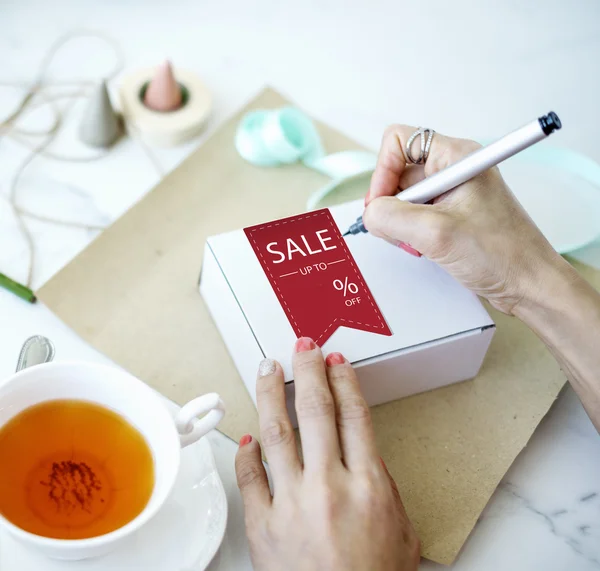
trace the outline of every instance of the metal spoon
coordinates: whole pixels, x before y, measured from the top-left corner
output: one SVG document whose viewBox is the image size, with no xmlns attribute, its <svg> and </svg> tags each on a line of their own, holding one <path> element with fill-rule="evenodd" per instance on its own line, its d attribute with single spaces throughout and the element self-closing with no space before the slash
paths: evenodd
<svg viewBox="0 0 600 571">
<path fill-rule="evenodd" d="M 17 372 L 28 367 L 52 361 L 55 355 L 55 348 L 51 341 L 47 338 L 41 335 L 37 335 L 29 338 L 25 341 L 21 349 L 17 363 L 16 370 Z"/>
</svg>

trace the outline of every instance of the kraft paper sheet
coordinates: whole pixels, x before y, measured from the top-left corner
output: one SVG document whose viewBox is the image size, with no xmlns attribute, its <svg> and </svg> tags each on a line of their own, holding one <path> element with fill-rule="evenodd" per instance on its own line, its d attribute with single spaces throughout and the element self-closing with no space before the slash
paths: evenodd
<svg viewBox="0 0 600 571">
<path fill-rule="evenodd" d="M 197 290 L 204 242 L 207 236 L 303 212 L 309 194 L 328 182 L 325 177 L 299 164 L 274 169 L 254 167 L 240 159 L 234 147 L 234 132 L 242 114 L 251 109 L 276 107 L 290 103 L 268 88 L 237 115 L 229 120 L 203 145 L 39 290 L 38 297 L 57 315 L 97 349 L 178 404 L 208 391 L 218 391 L 227 403 L 228 412 L 219 429 L 235 440 L 248 432 L 258 435 L 257 414 Z M 452 563 L 500 481 L 560 392 L 566 379 L 542 343 L 518 321 L 491 310 L 498 330 L 481 372 L 477 379 L 374 408 L 373 414 L 380 451 L 399 486 L 407 511 L 421 538 L 425 557 L 441 563 Z M 357 144 L 325 125 L 318 125 L 328 152 L 360 148 Z M 585 266 L 577 266 L 596 287 L 600 287 L 600 273 Z"/>
</svg>

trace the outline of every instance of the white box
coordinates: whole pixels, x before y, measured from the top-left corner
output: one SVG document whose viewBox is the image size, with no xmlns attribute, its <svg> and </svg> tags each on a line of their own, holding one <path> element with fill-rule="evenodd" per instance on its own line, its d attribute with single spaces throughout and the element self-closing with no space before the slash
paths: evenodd
<svg viewBox="0 0 600 571">
<path fill-rule="evenodd" d="M 338 328 L 322 347 L 324 354 L 338 350 L 355 366 L 366 401 L 372 406 L 475 377 L 480 368 L 494 332 L 495 325 L 477 297 L 432 262 L 411 256 L 400 249 L 368 234 L 348 236 L 345 240 L 393 335 L 386 336 L 345 327 Z M 285 375 L 289 409 L 293 416 L 293 384 L 291 356 L 296 336 L 244 232 L 242 229 L 208 238 L 200 281 L 200 290 L 238 370 L 254 402 L 257 367 L 261 359 L 269 357 L 281 362 Z M 334 220 L 342 232 L 363 212 L 362 200 L 330 208 Z"/>
</svg>

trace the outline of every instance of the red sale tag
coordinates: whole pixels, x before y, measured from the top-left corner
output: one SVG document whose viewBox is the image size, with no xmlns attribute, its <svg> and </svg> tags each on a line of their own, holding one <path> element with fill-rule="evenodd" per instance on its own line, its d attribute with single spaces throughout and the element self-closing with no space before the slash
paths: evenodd
<svg viewBox="0 0 600 571">
<path fill-rule="evenodd" d="M 244 231 L 297 337 L 309 336 L 321 347 L 338 328 L 343 326 L 389 336 L 392 334 L 328 209 L 317 211 L 247 228 Z"/>
</svg>

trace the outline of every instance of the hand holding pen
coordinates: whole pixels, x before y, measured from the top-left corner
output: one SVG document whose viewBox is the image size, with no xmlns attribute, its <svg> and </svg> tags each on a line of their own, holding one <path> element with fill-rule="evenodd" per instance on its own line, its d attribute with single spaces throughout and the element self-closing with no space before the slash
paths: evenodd
<svg viewBox="0 0 600 571">
<path fill-rule="evenodd" d="M 563 258 L 555 251 L 521 206 L 505 183 L 498 169 L 490 168 L 452 188 L 428 204 L 411 203 L 397 198 L 416 189 L 422 181 L 434 180 L 437 173 L 449 171 L 467 157 L 476 157 L 481 151 L 481 146 L 471 141 L 446 137 L 436 133 L 431 141 L 428 157 L 422 165 L 412 164 L 405 148 L 415 128 L 399 125 L 389 128 L 385 136 L 366 200 L 364 223 L 371 233 L 417 256 L 423 255 L 442 266 L 447 272 L 475 293 L 485 298 L 497 309 L 518 318 L 542 339 L 558 362 L 584 406 L 596 428 L 600 431 L 600 384 L 597 379 L 600 368 L 600 294 Z M 352 236 L 347 240 L 360 240 L 361 236 Z"/>
<path fill-rule="evenodd" d="M 501 138 L 485 147 L 474 146 L 469 153 L 456 157 L 456 161 L 447 161 L 442 169 L 431 170 L 423 177 L 397 196 L 401 200 L 414 203 L 425 203 L 462 184 L 528 147 L 544 139 L 563 126 L 556 113 L 550 112 Z M 419 128 L 413 131 L 401 150 L 405 160 L 415 164 L 425 164 L 428 158 L 435 130 Z M 344 233 L 344 236 L 368 232 L 361 217 Z M 413 143 L 420 136 L 421 149 L 418 158 L 413 157 Z M 390 156 L 380 157 L 378 168 L 387 168 L 386 161 Z"/>
<path fill-rule="evenodd" d="M 386 132 L 366 201 L 364 224 L 373 235 L 381 237 L 415 255 L 423 255 L 440 265 L 466 286 L 487 299 L 500 310 L 511 313 L 520 302 L 537 294 L 541 283 L 548 282 L 548 272 L 564 267 L 565 263 L 530 219 L 503 180 L 498 169 L 488 168 L 498 162 L 498 157 L 521 149 L 546 136 L 542 124 L 535 121 L 485 149 L 473 141 L 452 138 L 436 133 L 432 136 L 428 156 L 423 164 L 412 164 L 407 152 L 407 145 L 415 128 L 401 125 L 392 126 Z M 417 204 L 402 199 L 418 193 L 423 201 L 433 200 L 433 204 Z M 467 182 L 455 184 L 457 171 Z M 482 169 L 481 153 L 489 165 Z M 349 236 L 347 240 L 360 240 L 362 236 Z M 412 148 L 419 148 L 416 140 Z"/>
</svg>

